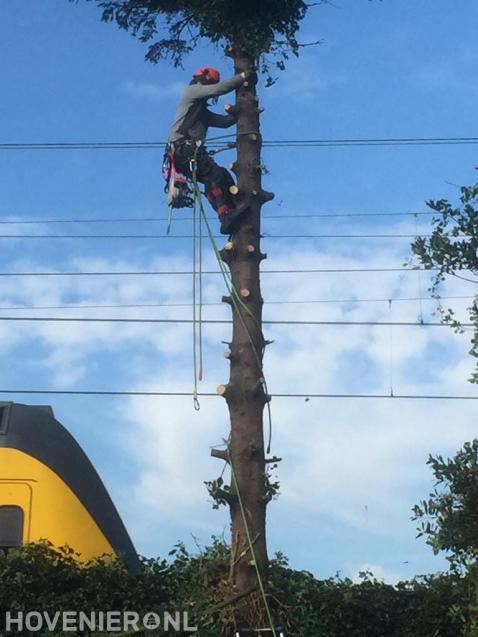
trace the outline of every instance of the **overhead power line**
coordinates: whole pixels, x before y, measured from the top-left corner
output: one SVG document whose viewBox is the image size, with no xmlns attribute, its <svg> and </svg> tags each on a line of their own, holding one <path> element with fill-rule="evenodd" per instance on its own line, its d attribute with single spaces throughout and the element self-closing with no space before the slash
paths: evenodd
<svg viewBox="0 0 478 637">
<path fill-rule="evenodd" d="M 171 276 L 176 275 L 192 275 L 193 271 L 165 270 L 160 270 L 156 271 L 106 271 L 56 272 L 52 271 L 34 272 L 0 272 L 0 277 L 55 277 L 70 276 L 74 277 L 81 276 L 146 276 L 167 275 Z M 291 274 L 324 273 L 345 273 L 376 272 L 406 272 L 429 271 L 435 271 L 437 268 L 411 268 L 399 267 L 397 268 L 321 268 L 299 269 L 274 269 L 262 270 L 260 274 Z M 201 274 L 208 275 L 214 275 L 221 274 L 221 270 L 203 270 Z"/>
<path fill-rule="evenodd" d="M 196 322 L 191 319 L 135 318 L 99 317 L 30 317 L 0 316 L 0 321 L 11 322 L 40 322 L 109 323 L 152 324 L 192 324 Z M 263 320 L 261 323 L 271 325 L 295 325 L 348 326 L 397 326 L 432 327 L 449 327 L 446 323 L 437 322 L 373 321 L 311 320 Z M 232 324 L 232 320 L 220 319 L 202 319 L 201 324 Z M 474 327 L 474 323 L 461 323 L 461 327 Z"/>
<path fill-rule="evenodd" d="M 120 304 L 80 304 L 58 305 L 24 305 L 0 306 L 0 311 L 22 310 L 83 309 L 137 309 L 173 307 L 192 307 L 192 302 L 174 303 L 163 302 L 165 303 L 142 303 Z M 415 302 L 420 301 L 437 302 L 438 299 L 431 297 L 394 297 L 390 298 L 372 298 L 362 299 L 358 298 L 336 299 L 296 300 L 264 301 L 264 305 L 284 305 L 307 304 L 349 304 L 353 303 L 400 302 Z M 470 300 L 476 298 L 473 296 L 440 296 L 440 300 L 448 300 L 455 299 Z M 208 302 L 201 304 L 204 306 L 220 306 L 224 307 L 224 303 L 220 302 Z"/>
<path fill-rule="evenodd" d="M 175 392 L 167 391 L 112 391 L 90 390 L 47 390 L 39 389 L 0 389 L 0 394 L 7 394 L 14 395 L 23 394 L 38 395 L 111 396 L 128 396 L 159 397 L 163 396 L 184 397 L 191 397 L 195 395 L 202 397 L 219 397 L 218 394 L 211 392 L 206 392 L 195 394 L 193 392 L 179 391 Z M 400 400 L 478 400 L 478 396 L 456 395 L 436 395 L 382 394 L 359 394 L 345 393 L 341 394 L 323 393 L 272 393 L 270 398 L 294 398 L 303 399 L 306 401 L 315 398 L 348 399 L 377 399 Z"/>
<path fill-rule="evenodd" d="M 167 222 L 169 217 L 145 217 L 99 218 L 79 218 L 67 219 L 63 218 L 49 219 L 27 219 L 21 218 L 16 220 L 8 219 L 0 219 L 0 225 L 16 225 L 57 224 L 94 223 L 126 223 L 149 222 Z M 420 216 L 431 216 L 437 213 L 430 211 L 426 211 L 414 212 L 410 211 L 408 212 L 371 212 L 367 213 L 361 212 L 336 213 L 284 214 L 279 215 L 271 214 L 263 214 L 261 219 L 291 219 L 304 218 L 308 219 L 313 218 L 372 217 Z M 186 217 L 176 216 L 174 222 L 188 221 L 192 221 L 192 217 Z M 217 216 L 208 216 L 207 219 L 213 221 L 217 219 Z"/>
<path fill-rule="evenodd" d="M 325 139 L 289 139 L 267 140 L 262 141 L 263 146 L 276 148 L 307 147 L 312 148 L 316 147 L 373 146 L 413 146 L 436 145 L 469 145 L 478 144 L 478 137 L 410 137 L 408 138 L 399 138 Z M 124 141 L 112 142 L 92 141 L 88 142 L 50 142 L 0 143 L 0 150 L 145 150 L 164 149 L 166 141 L 144 141 L 128 142 Z M 212 139 L 206 141 L 212 147 L 224 148 L 233 147 L 235 135 L 230 135 L 228 140 Z"/>
<path fill-rule="evenodd" d="M 170 235 L 164 234 L 160 235 L 148 234 L 107 234 L 97 235 L 93 234 L 85 235 L 18 235 L 0 235 L 0 239 L 15 239 L 19 240 L 26 239 L 99 239 L 158 240 L 165 239 L 169 240 L 188 239 L 192 239 L 193 235 Z M 351 234 L 347 235 L 341 234 L 287 234 L 277 235 L 266 233 L 261 235 L 261 239 L 309 239 L 313 238 L 326 239 L 394 239 L 398 238 L 402 239 L 414 239 L 418 236 L 428 238 L 432 235 L 422 234 L 398 234 L 394 233 L 388 234 Z M 224 239 L 224 235 L 214 235 L 214 239 Z M 204 241 L 210 238 L 208 237 L 203 237 Z M 457 235 L 457 239 L 458 237 L 467 235 Z"/>
</svg>

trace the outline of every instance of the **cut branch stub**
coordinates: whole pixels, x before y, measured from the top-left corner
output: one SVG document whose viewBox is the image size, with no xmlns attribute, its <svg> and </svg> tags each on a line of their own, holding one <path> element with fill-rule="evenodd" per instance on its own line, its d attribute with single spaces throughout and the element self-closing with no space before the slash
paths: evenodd
<svg viewBox="0 0 478 637">
<path fill-rule="evenodd" d="M 215 449 L 211 449 L 211 456 L 215 458 L 216 458 L 229 462 L 229 458 L 228 454 L 226 450 Z"/>
<path fill-rule="evenodd" d="M 255 196 L 257 196 L 261 203 L 265 203 L 274 199 L 275 195 L 274 193 L 268 191 L 262 190 L 259 192 L 254 192 Z"/>
<path fill-rule="evenodd" d="M 250 298 L 251 294 L 250 290 L 246 288 L 242 288 L 240 291 L 240 294 L 243 299 L 247 299 Z"/>
<path fill-rule="evenodd" d="M 238 194 L 239 193 L 239 189 L 237 185 L 234 184 L 229 187 L 229 190 L 230 194 L 234 195 L 234 196 Z"/>
<path fill-rule="evenodd" d="M 236 104 L 225 104 L 224 106 L 224 110 L 229 114 L 236 116 L 238 115 L 240 109 L 238 105 Z"/>
<path fill-rule="evenodd" d="M 217 387 L 216 392 L 217 394 L 226 398 L 230 393 L 230 386 L 227 384 L 221 384 Z"/>
<path fill-rule="evenodd" d="M 223 262 L 228 263 L 232 260 L 232 257 L 235 251 L 235 247 L 233 242 L 229 241 L 224 246 L 220 251 L 219 253 Z"/>
<path fill-rule="evenodd" d="M 249 256 L 253 255 L 256 251 L 256 249 L 254 245 L 249 244 L 246 249 Z"/>
</svg>

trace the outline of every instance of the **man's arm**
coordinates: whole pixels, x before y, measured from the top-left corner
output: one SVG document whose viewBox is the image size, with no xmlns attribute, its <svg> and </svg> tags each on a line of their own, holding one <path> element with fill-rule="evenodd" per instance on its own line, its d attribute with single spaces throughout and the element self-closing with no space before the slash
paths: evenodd
<svg viewBox="0 0 478 637">
<path fill-rule="evenodd" d="M 220 96 L 228 93 L 237 88 L 246 80 L 246 73 L 240 73 L 218 83 L 209 85 L 197 84 L 191 85 L 188 90 L 189 94 L 192 99 L 205 99 Z"/>
<path fill-rule="evenodd" d="M 225 128 L 231 127 L 235 124 L 237 120 L 232 114 L 224 115 L 217 114 L 209 110 L 206 110 L 206 122 L 205 122 L 208 127 Z"/>
</svg>

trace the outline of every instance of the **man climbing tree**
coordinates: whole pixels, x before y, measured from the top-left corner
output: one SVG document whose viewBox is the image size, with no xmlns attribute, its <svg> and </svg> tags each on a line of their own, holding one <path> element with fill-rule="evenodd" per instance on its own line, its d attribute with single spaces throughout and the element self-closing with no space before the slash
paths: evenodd
<svg viewBox="0 0 478 637">
<path fill-rule="evenodd" d="M 236 176 L 239 201 L 249 201 L 245 209 L 234 208 L 232 237 L 221 252 L 221 258 L 230 267 L 231 293 L 223 299 L 232 306 L 233 336 L 226 357 L 230 363 L 230 379 L 217 390 L 226 400 L 230 412 L 231 428 L 225 449 L 215 449 L 212 455 L 229 464 L 231 478 L 229 486 L 218 480 L 210 491 L 218 504 L 228 504 L 231 515 L 231 562 L 228 577 L 218 587 L 218 596 L 223 598 L 224 625 L 248 625 L 253 632 L 267 625 L 272 636 L 278 637 L 267 594 L 268 558 L 266 539 L 266 508 L 277 487 L 269 481 L 267 469 L 272 458 L 266 458 L 263 427 L 263 412 L 270 399 L 266 386 L 262 364 L 266 342 L 262 332 L 262 299 L 259 274 L 260 262 L 267 257 L 260 250 L 260 215 L 262 204 L 274 197 L 262 189 L 262 169 L 259 101 L 255 81 L 242 81 L 260 72 L 267 76 L 267 84 L 273 83 L 272 68 L 283 70 L 289 54 L 298 55 L 300 46 L 296 36 L 301 21 L 311 7 L 325 0 L 309 4 L 303 0 L 131 0 L 91 0 L 102 9 L 102 21 L 113 21 L 142 41 L 150 43 L 145 59 L 154 62 L 169 58 L 175 66 L 180 66 L 183 56 L 192 51 L 204 37 L 215 45 L 225 45 L 225 54 L 233 60 L 236 78 L 227 81 L 227 91 L 236 88 L 236 103 L 232 106 L 237 122 L 237 158 L 231 169 Z M 201 73 L 196 84 L 188 89 L 189 94 L 201 94 L 199 101 L 204 117 L 204 98 L 213 95 L 217 86 L 202 83 L 207 76 L 214 81 L 214 73 Z M 222 173 L 219 180 L 221 193 L 213 194 L 214 177 L 204 182 L 219 214 L 221 205 L 229 206 L 229 200 L 220 200 L 231 178 Z M 178 138 L 174 125 L 170 141 L 195 140 L 190 128 Z M 177 160 L 185 171 L 191 150 L 181 148 Z M 202 161 L 210 163 L 202 148 Z M 240 635 L 258 634 L 247 631 Z M 198 127 L 204 129 L 204 120 Z"/>
<path fill-rule="evenodd" d="M 232 112 L 225 115 L 219 115 L 208 110 L 208 100 L 230 92 L 255 75 L 251 72 L 243 72 L 221 83 L 219 71 L 210 67 L 204 67 L 195 72 L 191 82 L 184 92 L 177 108 L 169 135 L 168 146 L 173 166 L 179 171 L 191 179 L 194 171 L 194 178 L 205 185 L 205 193 L 212 206 L 219 216 L 221 223 L 221 232 L 226 235 L 231 233 L 241 214 L 247 208 L 248 202 L 244 200 L 239 203 L 232 202 L 232 194 L 235 184 L 229 172 L 214 161 L 204 145 L 209 126 L 227 128 L 236 124 L 236 119 Z M 229 110 L 233 110 L 229 105 Z"/>
</svg>

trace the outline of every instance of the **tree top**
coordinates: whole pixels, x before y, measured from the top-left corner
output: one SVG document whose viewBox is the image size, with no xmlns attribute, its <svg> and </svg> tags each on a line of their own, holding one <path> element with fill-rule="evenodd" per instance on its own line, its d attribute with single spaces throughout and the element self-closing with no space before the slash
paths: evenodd
<svg viewBox="0 0 478 637">
<path fill-rule="evenodd" d="M 192 52 L 201 39 L 205 38 L 217 46 L 232 45 L 260 62 L 261 71 L 268 73 L 272 61 L 281 71 L 290 53 L 297 56 L 301 45 L 296 38 L 300 23 L 312 5 L 302 0 L 85 0 L 97 4 L 102 11 L 101 19 L 106 22 L 116 22 L 118 26 L 149 45 L 145 58 L 153 63 L 165 59 L 180 67 L 184 56 Z M 318 5 L 326 0 L 319 0 Z"/>
</svg>

